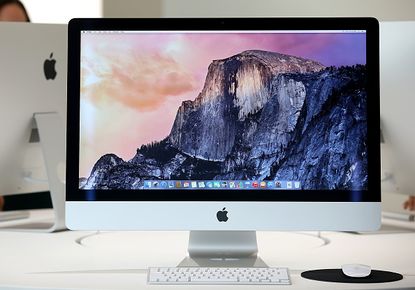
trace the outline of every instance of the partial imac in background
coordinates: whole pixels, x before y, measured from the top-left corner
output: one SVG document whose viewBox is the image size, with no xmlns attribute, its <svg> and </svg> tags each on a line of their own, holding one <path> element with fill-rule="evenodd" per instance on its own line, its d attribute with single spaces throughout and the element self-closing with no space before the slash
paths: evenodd
<svg viewBox="0 0 415 290">
<path fill-rule="evenodd" d="M 58 185 L 57 178 L 58 174 L 64 179 L 64 143 L 66 108 L 66 43 L 67 25 L 57 25 L 22 23 L 0 23 L 0 32 L 2 39 L 0 47 L 0 77 L 2 84 L 0 95 L 0 127 L 2 134 L 0 145 L 0 195 L 9 195 L 47 191 L 51 190 L 51 197 L 55 215 L 55 222 L 50 224 L 34 225 L 27 227 L 51 230 L 63 227 L 64 210 L 63 205 L 64 197 L 63 184 Z M 61 219 L 58 226 L 57 218 Z M 58 207 L 60 212 L 58 217 Z"/>
<path fill-rule="evenodd" d="M 406 21 L 404 22 L 381 22 L 381 123 L 384 142 L 382 146 L 383 168 L 383 180 L 382 187 L 387 192 L 397 192 L 409 195 L 415 195 L 415 184 L 414 180 L 415 172 L 415 138 L 413 110 L 415 106 L 415 59 L 414 55 L 415 45 L 415 22 Z"/>
<path fill-rule="evenodd" d="M 74 229 L 133 230 L 190 230 L 189 252 L 191 257 L 257 257 L 255 230 L 374 230 L 380 227 L 379 130 L 379 120 L 378 38 L 377 22 L 372 19 L 300 19 L 226 19 L 172 19 L 124 21 L 120 20 L 90 20 L 74 19 L 69 25 L 68 118 L 67 199 L 66 206 L 68 227 Z M 303 23 L 306 30 L 300 29 L 298 23 Z M 199 26 L 201 30 L 188 30 Z"/>
</svg>

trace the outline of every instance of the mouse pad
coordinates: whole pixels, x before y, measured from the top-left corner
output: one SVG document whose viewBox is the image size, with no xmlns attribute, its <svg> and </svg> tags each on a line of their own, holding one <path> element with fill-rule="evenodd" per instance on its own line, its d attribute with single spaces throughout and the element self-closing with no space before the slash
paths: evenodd
<svg viewBox="0 0 415 290">
<path fill-rule="evenodd" d="M 372 270 L 370 275 L 366 277 L 360 278 L 355 278 L 349 277 L 344 274 L 341 269 L 320 269 L 318 270 L 312 270 L 301 273 L 301 276 L 304 278 L 313 280 L 329 282 L 348 283 L 379 283 L 392 282 L 397 281 L 403 279 L 403 275 L 393 272 L 376 270 Z"/>
</svg>

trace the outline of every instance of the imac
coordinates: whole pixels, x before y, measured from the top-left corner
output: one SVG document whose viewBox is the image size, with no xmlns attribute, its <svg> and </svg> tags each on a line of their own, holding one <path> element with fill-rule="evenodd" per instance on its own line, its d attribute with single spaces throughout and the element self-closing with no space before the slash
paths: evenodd
<svg viewBox="0 0 415 290">
<path fill-rule="evenodd" d="M 69 24 L 66 201 L 66 222 L 69 229 L 82 230 L 190 230 L 189 256 L 181 265 L 214 265 L 242 260 L 253 267 L 262 263 L 257 257 L 256 230 L 377 230 L 380 226 L 379 61 L 378 22 L 371 18 L 329 18 L 233 19 L 73 19 Z"/>
<path fill-rule="evenodd" d="M 0 77 L 1 81 L 0 102 L 0 129 L 2 134 L 0 144 L 0 195 L 31 193 L 50 190 L 55 216 L 54 222 L 48 222 L 30 225 L 22 224 L 21 228 L 53 231 L 64 227 L 64 186 L 62 182 L 64 178 L 64 161 L 66 106 L 66 62 L 67 58 L 66 45 L 67 25 L 34 24 L 30 23 L 0 23 L 1 44 L 0 49 Z M 11 213 L 1 213 L 9 216 Z"/>
<path fill-rule="evenodd" d="M 381 123 L 384 140 L 382 147 L 382 163 L 383 179 L 382 188 L 386 187 L 386 191 L 411 195 L 415 195 L 415 141 L 413 113 L 412 109 L 415 105 L 415 58 L 413 54 L 415 47 L 415 22 L 411 21 L 403 22 L 381 22 L 381 33 Z"/>
</svg>

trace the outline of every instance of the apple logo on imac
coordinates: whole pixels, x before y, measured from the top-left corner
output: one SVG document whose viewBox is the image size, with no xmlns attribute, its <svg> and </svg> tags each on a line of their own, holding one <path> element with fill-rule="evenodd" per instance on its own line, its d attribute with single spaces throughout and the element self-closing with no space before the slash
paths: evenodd
<svg viewBox="0 0 415 290">
<path fill-rule="evenodd" d="M 218 211 L 216 216 L 219 222 L 226 222 L 228 219 L 228 215 L 227 217 L 228 211 L 226 211 L 226 207 L 225 206 L 222 210 Z"/>
<path fill-rule="evenodd" d="M 44 73 L 46 80 L 50 80 L 48 79 L 54 80 L 57 74 L 55 67 L 56 61 L 57 60 L 53 59 L 53 52 L 52 52 L 49 57 L 49 59 L 46 59 L 44 62 L 44 67 L 43 65 L 44 71 Z"/>
</svg>

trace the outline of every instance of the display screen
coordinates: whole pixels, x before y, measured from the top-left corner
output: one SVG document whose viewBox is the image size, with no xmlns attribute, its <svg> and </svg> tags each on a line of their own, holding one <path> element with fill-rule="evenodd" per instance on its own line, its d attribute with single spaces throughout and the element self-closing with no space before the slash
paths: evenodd
<svg viewBox="0 0 415 290">
<path fill-rule="evenodd" d="M 289 31 L 81 31 L 79 189 L 122 190 L 151 190 L 155 189 L 178 190 L 345 190 L 362 191 L 368 189 L 366 30 L 329 31 Z"/>
</svg>

